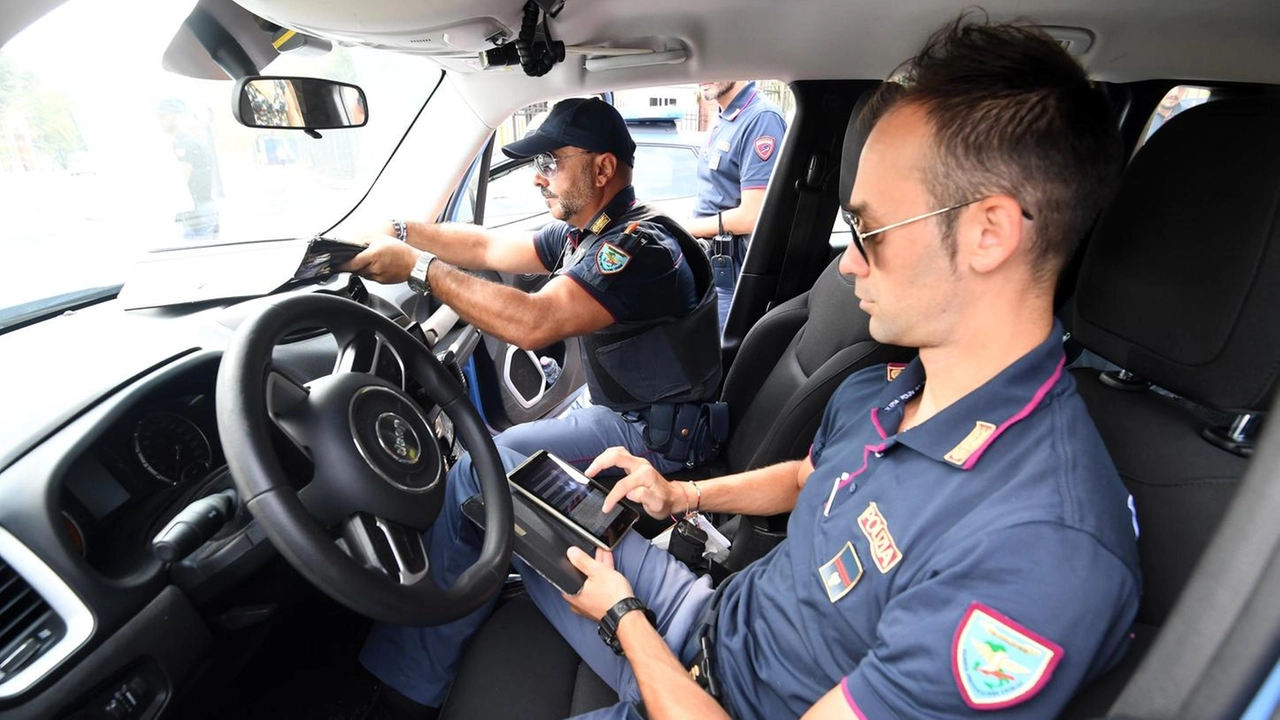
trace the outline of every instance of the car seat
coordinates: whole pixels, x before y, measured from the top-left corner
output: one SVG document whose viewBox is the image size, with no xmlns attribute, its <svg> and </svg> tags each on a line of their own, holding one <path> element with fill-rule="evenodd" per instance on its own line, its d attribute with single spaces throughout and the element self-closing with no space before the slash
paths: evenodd
<svg viewBox="0 0 1280 720">
<path fill-rule="evenodd" d="M 1280 139 L 1274 133 L 1280 102 L 1255 99 L 1226 99 L 1188 110 L 1168 123 L 1142 147 L 1128 167 L 1115 200 L 1100 219 L 1082 265 L 1075 298 L 1074 337 L 1081 345 L 1125 370 L 1121 371 L 1074 370 L 1074 378 L 1136 506 L 1143 593 L 1133 632 L 1133 644 L 1121 663 L 1075 699 L 1063 717 L 1101 717 L 1110 707 L 1165 624 L 1235 494 L 1249 460 L 1258 414 L 1270 406 L 1280 368 L 1280 326 L 1274 315 L 1280 304 Z"/>
</svg>

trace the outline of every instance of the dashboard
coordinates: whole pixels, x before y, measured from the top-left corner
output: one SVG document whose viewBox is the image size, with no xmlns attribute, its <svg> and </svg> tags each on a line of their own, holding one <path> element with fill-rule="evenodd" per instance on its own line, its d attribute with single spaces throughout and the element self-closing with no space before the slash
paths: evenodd
<svg viewBox="0 0 1280 720">
<path fill-rule="evenodd" d="M 207 654 L 212 639 L 199 607 L 230 592 L 278 555 L 249 513 L 240 507 L 194 548 L 170 563 L 159 561 L 152 541 L 192 504 L 233 488 L 218 432 L 215 389 L 220 359 L 237 326 L 262 300 L 127 311 L 110 301 L 0 335 L 0 357 L 24 358 L 24 372 L 0 374 L 0 388 L 8 410 L 0 415 L 0 708 L 0 717 L 148 718 L 158 715 Z M 373 332 L 341 346 L 320 328 L 283 337 L 273 353 L 273 367 L 301 384 L 333 372 L 366 372 L 402 388 L 418 402 L 435 431 L 447 464 L 461 455 L 449 420 L 406 372 L 402 359 Z M 379 311 L 428 345 L 465 384 L 460 368 L 479 342 L 479 334 L 448 309 L 423 303 L 421 296 L 396 297 L 396 287 L 379 287 L 374 295 L 357 279 L 343 275 L 289 292 L 336 294 Z M 309 457 L 280 433 L 275 443 L 289 478 L 301 490 L 309 478 Z"/>
</svg>

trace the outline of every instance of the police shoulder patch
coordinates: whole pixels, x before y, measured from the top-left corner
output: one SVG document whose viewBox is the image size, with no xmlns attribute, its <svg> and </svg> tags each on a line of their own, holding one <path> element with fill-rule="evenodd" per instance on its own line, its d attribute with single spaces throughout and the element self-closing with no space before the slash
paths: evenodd
<svg viewBox="0 0 1280 720">
<path fill-rule="evenodd" d="M 596 254 L 596 263 L 600 273 L 607 275 L 617 273 L 624 269 L 631 259 L 631 255 L 612 243 L 604 242 Z"/>
<path fill-rule="evenodd" d="M 979 710 L 995 710 L 1010 707 L 1031 698 L 1046 685 L 1063 654 L 1062 648 L 982 603 L 975 602 L 969 606 L 957 629 L 952 646 L 953 673 L 962 697 L 969 707 Z"/>
<path fill-rule="evenodd" d="M 770 136 L 761 136 L 754 141 L 754 150 L 757 156 L 763 161 L 767 161 L 773 153 L 776 146 L 776 141 L 774 137 Z"/>
</svg>

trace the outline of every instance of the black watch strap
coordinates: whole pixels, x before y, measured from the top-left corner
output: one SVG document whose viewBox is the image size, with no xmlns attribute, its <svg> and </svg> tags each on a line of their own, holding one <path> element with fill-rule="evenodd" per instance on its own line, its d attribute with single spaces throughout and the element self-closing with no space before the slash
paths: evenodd
<svg viewBox="0 0 1280 720">
<path fill-rule="evenodd" d="M 623 616 L 634 610 L 642 610 L 648 622 L 656 628 L 656 615 L 643 602 L 634 596 L 620 600 L 602 617 L 598 626 L 598 634 L 602 641 L 612 649 L 614 653 L 620 656 L 624 654 L 621 643 L 617 637 L 617 628 Z"/>
</svg>

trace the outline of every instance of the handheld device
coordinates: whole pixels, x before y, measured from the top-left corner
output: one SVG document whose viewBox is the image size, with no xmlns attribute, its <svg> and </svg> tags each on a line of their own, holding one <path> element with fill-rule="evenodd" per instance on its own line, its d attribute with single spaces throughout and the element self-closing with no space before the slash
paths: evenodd
<svg viewBox="0 0 1280 720">
<path fill-rule="evenodd" d="M 607 514 L 601 511 L 608 489 L 547 451 L 539 451 L 509 473 L 508 480 L 513 489 L 525 496 L 596 546 L 608 550 L 613 549 L 638 518 L 636 511 L 619 503 Z"/>
</svg>

